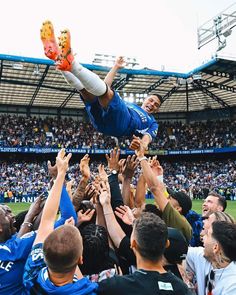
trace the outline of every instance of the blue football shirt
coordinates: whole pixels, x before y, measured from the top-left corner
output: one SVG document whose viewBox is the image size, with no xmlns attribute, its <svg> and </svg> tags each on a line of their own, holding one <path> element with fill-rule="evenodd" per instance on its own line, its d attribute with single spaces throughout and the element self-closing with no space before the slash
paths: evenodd
<svg viewBox="0 0 236 295">
<path fill-rule="evenodd" d="M 19 238 L 15 235 L 8 240 L 4 243 L 0 243 L 0 294 L 3 295 L 10 295 L 8 294 L 14 295 L 27 294 L 25 289 L 23 285 L 23 278 L 24 266 L 31 249 L 33 243 L 36 235 L 35 232 L 30 232 Z"/>
</svg>

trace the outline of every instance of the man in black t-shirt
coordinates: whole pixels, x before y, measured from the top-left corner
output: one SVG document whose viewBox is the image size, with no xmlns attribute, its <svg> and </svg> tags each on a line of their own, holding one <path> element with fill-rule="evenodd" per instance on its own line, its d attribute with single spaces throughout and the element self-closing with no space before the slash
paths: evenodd
<svg viewBox="0 0 236 295">
<path fill-rule="evenodd" d="M 168 246 L 168 233 L 166 224 L 159 217 L 152 213 L 147 212 L 142 214 L 135 222 L 131 238 L 131 245 L 136 257 L 137 271 L 132 274 L 132 275 L 118 276 L 105 280 L 99 283 L 98 294 L 108 294 L 117 295 L 126 294 L 133 295 L 131 294 L 140 295 L 138 294 L 153 295 L 155 294 L 160 295 L 168 295 L 172 294 L 179 295 L 189 295 L 191 294 L 186 285 L 178 278 L 171 273 L 166 271 L 163 267 L 162 259 L 166 246 Z"/>
</svg>

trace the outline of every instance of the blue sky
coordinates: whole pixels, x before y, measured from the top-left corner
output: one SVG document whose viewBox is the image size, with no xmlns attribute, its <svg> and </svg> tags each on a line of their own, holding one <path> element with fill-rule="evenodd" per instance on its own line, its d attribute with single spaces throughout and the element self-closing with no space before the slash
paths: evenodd
<svg viewBox="0 0 236 295">
<path fill-rule="evenodd" d="M 236 2 L 232 0 L 141 0 L 70 0 L 66 1 L 30 0 L 8 0 L 1 4 L 1 16 L 0 21 L 1 31 L 0 54 L 7 54 L 44 58 L 42 46 L 39 35 L 41 23 L 47 19 L 53 20 L 57 35 L 62 28 L 70 28 L 72 36 L 72 46 L 82 62 L 91 63 L 95 53 L 100 53 L 136 57 L 142 66 L 146 66 L 159 70 L 163 67 L 167 70 L 186 72 L 208 60 L 215 54 L 217 46 L 215 41 L 199 50 L 197 48 L 197 27 Z M 227 47 L 219 53 L 228 56 L 236 56 L 236 26 L 227 40 Z"/>
</svg>

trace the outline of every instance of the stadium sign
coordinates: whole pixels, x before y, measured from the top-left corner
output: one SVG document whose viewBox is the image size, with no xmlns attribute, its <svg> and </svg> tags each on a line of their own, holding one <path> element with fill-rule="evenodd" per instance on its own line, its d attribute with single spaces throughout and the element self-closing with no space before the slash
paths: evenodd
<svg viewBox="0 0 236 295">
<path fill-rule="evenodd" d="M 150 155 L 182 155 L 199 154 L 222 153 L 236 152 L 236 146 L 232 146 L 234 147 L 216 148 L 205 149 L 183 150 L 149 150 L 148 153 Z M 1 148 L 0 146 L 0 153 L 32 153 L 41 154 L 58 153 L 60 149 L 58 148 L 54 148 L 46 147 L 48 148 L 40 147 L 6 147 L 2 146 Z M 106 154 L 110 152 L 110 149 L 96 149 L 74 148 L 67 148 L 66 151 L 75 154 Z M 130 150 L 121 150 L 121 154 L 123 155 L 127 155 L 134 154 L 134 151 Z"/>
</svg>

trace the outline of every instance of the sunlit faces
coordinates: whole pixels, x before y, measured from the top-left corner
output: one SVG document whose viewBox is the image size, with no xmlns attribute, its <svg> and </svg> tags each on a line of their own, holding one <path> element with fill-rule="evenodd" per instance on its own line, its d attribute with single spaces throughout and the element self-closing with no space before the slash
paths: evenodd
<svg viewBox="0 0 236 295">
<path fill-rule="evenodd" d="M 204 202 L 202 206 L 202 216 L 208 216 L 212 213 L 218 211 L 223 211 L 223 209 L 221 205 L 220 205 L 217 197 L 209 195 L 204 201 Z"/>
<path fill-rule="evenodd" d="M 204 256 L 208 261 L 212 261 L 214 257 L 215 251 L 215 250 L 217 247 L 217 242 L 212 236 L 212 228 L 210 225 L 210 227 L 207 231 L 203 238 L 204 250 Z"/>
<path fill-rule="evenodd" d="M 159 98 L 155 95 L 151 95 L 147 97 L 144 101 L 142 105 L 142 109 L 143 109 L 148 113 L 154 113 L 158 112 L 159 108 L 160 108 L 161 102 Z"/>
</svg>

